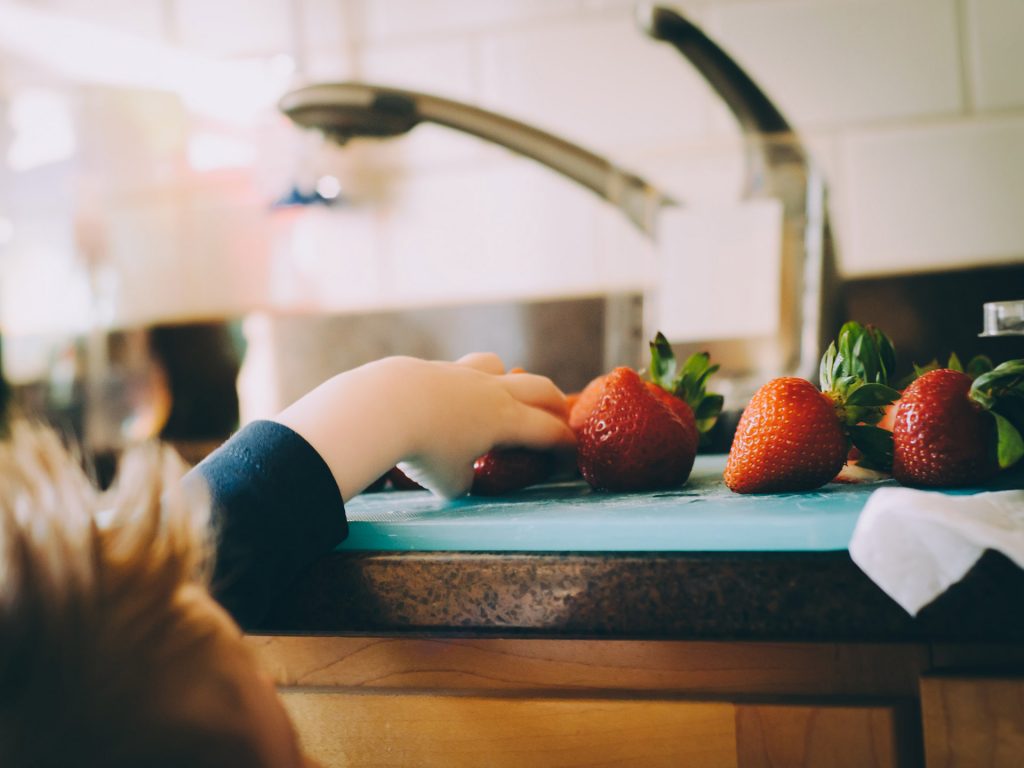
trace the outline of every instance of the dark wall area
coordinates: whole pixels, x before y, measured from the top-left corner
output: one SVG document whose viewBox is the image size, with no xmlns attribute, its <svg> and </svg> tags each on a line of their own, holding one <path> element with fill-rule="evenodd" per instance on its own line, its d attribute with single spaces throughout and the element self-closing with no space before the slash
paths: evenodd
<svg viewBox="0 0 1024 768">
<path fill-rule="evenodd" d="M 150 342 L 153 353 L 165 368 L 172 399 L 172 409 L 160 435 L 162 439 L 172 441 L 223 440 L 239 426 L 239 404 L 236 382 L 244 352 L 239 334 L 231 321 L 156 326 L 150 329 Z"/>
<path fill-rule="evenodd" d="M 897 350 L 899 376 L 909 372 L 913 363 L 923 364 L 933 359 L 945 362 L 950 352 L 955 352 L 964 360 L 976 354 L 987 354 L 996 363 L 1013 358 L 1024 358 L 1024 336 L 978 338 L 982 325 L 982 305 L 986 302 L 1024 299 L 1024 263 L 1009 266 L 845 281 L 844 290 L 848 318 L 876 325 L 892 338 Z"/>
</svg>

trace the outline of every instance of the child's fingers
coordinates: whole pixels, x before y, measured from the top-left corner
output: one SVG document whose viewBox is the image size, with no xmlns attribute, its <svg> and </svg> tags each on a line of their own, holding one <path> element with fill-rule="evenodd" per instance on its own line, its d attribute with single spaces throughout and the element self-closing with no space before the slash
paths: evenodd
<svg viewBox="0 0 1024 768">
<path fill-rule="evenodd" d="M 568 416 L 565 397 L 561 390 L 547 377 L 534 374 L 517 374 L 504 376 L 503 380 L 506 390 L 515 398 L 524 404 L 543 409 L 565 420 Z"/>
<path fill-rule="evenodd" d="M 575 444 L 575 434 L 565 420 L 545 410 L 524 405 L 510 422 L 506 434 L 500 442 L 505 447 L 523 447 L 543 450 L 571 446 Z"/>
<path fill-rule="evenodd" d="M 485 352 L 477 352 L 468 354 L 458 359 L 455 363 L 486 373 L 496 375 L 501 375 L 505 373 L 505 368 L 504 364 L 499 356 L 493 353 Z"/>
<path fill-rule="evenodd" d="M 472 483 L 474 475 L 473 464 L 471 462 L 440 468 L 435 468 L 431 471 L 421 472 L 413 472 L 416 476 L 416 481 L 435 494 L 447 499 L 454 499 L 464 495 L 469 489 Z"/>
</svg>

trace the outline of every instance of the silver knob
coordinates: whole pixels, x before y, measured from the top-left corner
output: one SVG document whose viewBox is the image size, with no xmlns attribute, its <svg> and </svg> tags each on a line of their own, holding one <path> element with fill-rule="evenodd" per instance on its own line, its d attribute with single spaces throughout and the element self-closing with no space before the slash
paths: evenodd
<svg viewBox="0 0 1024 768">
<path fill-rule="evenodd" d="M 1013 301 L 991 302 L 983 304 L 983 331 L 978 335 L 982 337 L 988 337 L 1012 335 L 1024 335 L 1024 300 L 1017 300 Z"/>
</svg>

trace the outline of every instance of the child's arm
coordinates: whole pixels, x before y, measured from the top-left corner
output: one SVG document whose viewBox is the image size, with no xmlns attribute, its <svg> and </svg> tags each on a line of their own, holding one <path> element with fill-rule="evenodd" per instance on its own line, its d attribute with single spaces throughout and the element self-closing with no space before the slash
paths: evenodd
<svg viewBox="0 0 1024 768">
<path fill-rule="evenodd" d="M 574 438 L 566 419 L 564 396 L 548 378 L 524 373 L 506 374 L 498 356 L 475 353 L 453 364 L 398 357 L 381 360 L 336 376 L 288 408 L 274 420 L 304 437 L 326 461 L 346 502 L 399 462 L 418 483 L 448 498 L 466 493 L 472 481 L 474 460 L 496 446 L 518 446 L 548 448 L 573 445 Z"/>
<path fill-rule="evenodd" d="M 212 592 L 244 628 L 256 627 L 299 572 L 315 560 L 331 552 L 348 533 L 343 504 L 398 462 L 420 483 L 448 497 L 466 492 L 472 481 L 474 460 L 495 446 L 559 447 L 571 445 L 575 439 L 566 422 L 564 395 L 546 378 L 528 374 L 506 374 L 496 355 L 472 355 L 456 363 L 430 362 L 409 358 L 387 358 L 338 375 L 297 401 L 272 421 L 250 423 L 194 469 L 185 483 L 201 483 L 210 494 L 218 542 Z"/>
</svg>

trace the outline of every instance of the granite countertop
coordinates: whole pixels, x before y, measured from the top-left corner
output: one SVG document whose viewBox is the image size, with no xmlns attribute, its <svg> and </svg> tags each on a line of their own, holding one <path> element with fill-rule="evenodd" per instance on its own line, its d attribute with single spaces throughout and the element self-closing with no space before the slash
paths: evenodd
<svg viewBox="0 0 1024 768">
<path fill-rule="evenodd" d="M 336 634 L 428 634 L 458 636 L 553 636 L 722 640 L 1024 642 L 1024 571 L 996 552 L 987 552 L 967 576 L 912 619 L 854 564 L 845 550 L 861 507 L 875 486 L 830 485 L 812 493 L 769 496 L 737 496 L 720 485 L 722 456 L 700 457 L 685 488 L 670 493 L 602 495 L 577 482 L 537 488 L 506 499 L 441 501 L 425 493 L 392 493 L 361 497 L 349 504 L 350 536 L 341 548 L 313 565 L 284 595 L 261 626 L 246 628 L 257 633 Z M 1008 487 L 1021 487 L 1019 472 Z"/>
</svg>

